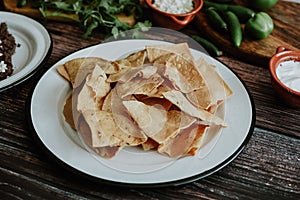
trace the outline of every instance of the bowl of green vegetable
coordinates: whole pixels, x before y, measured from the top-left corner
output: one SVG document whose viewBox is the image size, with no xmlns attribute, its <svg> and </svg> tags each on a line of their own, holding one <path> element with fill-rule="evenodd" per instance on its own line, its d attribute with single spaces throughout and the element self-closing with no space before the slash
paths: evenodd
<svg viewBox="0 0 300 200">
<path fill-rule="evenodd" d="M 203 5 L 203 0 L 149 0 L 145 0 L 146 3 L 151 12 L 151 16 L 154 23 L 159 26 L 166 28 L 169 28 L 175 30 L 179 30 L 183 28 L 191 22 L 199 11 L 200 11 Z"/>
</svg>

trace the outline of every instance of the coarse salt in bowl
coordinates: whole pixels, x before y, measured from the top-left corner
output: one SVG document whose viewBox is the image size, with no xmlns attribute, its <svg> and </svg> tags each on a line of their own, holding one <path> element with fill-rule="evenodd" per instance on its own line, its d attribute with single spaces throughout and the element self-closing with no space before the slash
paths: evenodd
<svg viewBox="0 0 300 200">
<path fill-rule="evenodd" d="M 152 20 L 158 25 L 165 28 L 169 28 L 175 30 L 179 30 L 183 28 L 191 22 L 199 11 L 200 11 L 203 5 L 203 0 L 146 0 L 145 2 L 152 11 Z"/>
</svg>

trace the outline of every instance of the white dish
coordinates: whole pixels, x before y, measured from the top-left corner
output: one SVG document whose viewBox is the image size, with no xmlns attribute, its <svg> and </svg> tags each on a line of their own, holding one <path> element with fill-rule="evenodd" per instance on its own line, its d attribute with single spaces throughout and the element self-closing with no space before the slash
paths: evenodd
<svg viewBox="0 0 300 200">
<path fill-rule="evenodd" d="M 73 135 L 72 131 L 66 124 L 62 115 L 62 111 L 65 99 L 71 90 L 69 85 L 56 71 L 57 66 L 64 63 L 69 60 L 80 57 L 97 56 L 109 60 L 115 60 L 126 54 L 133 51 L 142 49 L 147 45 L 151 45 L 166 44 L 166 42 L 150 40 L 124 40 L 101 44 L 80 50 L 62 59 L 47 71 L 38 83 L 32 95 L 30 111 L 32 126 L 36 132 L 38 138 L 43 145 L 49 151 L 57 158 L 68 166 L 92 178 L 112 184 L 136 186 L 155 186 L 176 185 L 196 180 L 211 174 L 225 166 L 235 158 L 241 151 L 248 141 L 253 131 L 255 118 L 255 111 L 253 102 L 247 90 L 239 78 L 226 66 L 212 58 L 196 50 L 191 50 L 195 58 L 203 57 L 209 62 L 217 66 L 217 69 L 226 82 L 234 91 L 234 95 L 226 102 L 225 111 L 225 120 L 228 125 L 228 127 L 221 130 L 216 137 L 209 142 L 200 150 L 198 155 L 191 157 L 185 157 L 178 160 L 173 160 L 169 158 L 162 156 L 155 152 L 145 152 L 137 148 L 132 147 L 123 149 L 117 156 L 111 159 L 102 158 L 86 150 L 81 144 L 77 137 Z"/>
<path fill-rule="evenodd" d="M 16 51 L 12 58 L 14 69 L 13 74 L 9 77 L 5 79 L 0 81 L 0 91 L 4 90 L 13 86 L 25 80 L 30 77 L 45 60 L 48 56 L 49 58 L 52 48 L 52 41 L 50 36 L 46 29 L 41 24 L 36 21 L 32 19 L 22 15 L 9 12 L 0 12 L 0 22 L 4 22 L 7 24 L 9 33 L 10 33 L 15 37 L 16 43 L 20 47 L 16 47 Z"/>
</svg>

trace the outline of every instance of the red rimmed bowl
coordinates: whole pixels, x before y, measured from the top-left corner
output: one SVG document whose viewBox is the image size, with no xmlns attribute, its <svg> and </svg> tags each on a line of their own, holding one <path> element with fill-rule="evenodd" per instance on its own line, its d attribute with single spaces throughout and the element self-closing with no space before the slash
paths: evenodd
<svg viewBox="0 0 300 200">
<path fill-rule="evenodd" d="M 269 62 L 269 69 L 271 76 L 271 82 L 274 89 L 277 95 L 288 105 L 295 108 L 300 108 L 300 92 L 296 90 L 289 87 L 281 81 L 277 73 L 278 73 L 277 68 L 285 62 L 290 61 L 294 62 L 296 67 L 300 67 L 300 51 L 285 49 L 287 48 L 280 46 L 282 47 L 278 47 L 275 55 L 273 55 Z M 283 67 L 285 66 L 280 66 Z"/>
<path fill-rule="evenodd" d="M 160 10 L 156 7 L 153 4 L 154 0 L 145 0 L 145 1 L 148 6 L 152 11 L 152 19 L 155 23 L 157 25 L 162 27 L 171 29 L 175 30 L 179 30 L 183 28 L 191 22 L 199 11 L 200 11 L 203 5 L 203 0 L 193 0 L 194 7 L 190 12 L 182 14 L 174 14 L 165 12 Z"/>
</svg>

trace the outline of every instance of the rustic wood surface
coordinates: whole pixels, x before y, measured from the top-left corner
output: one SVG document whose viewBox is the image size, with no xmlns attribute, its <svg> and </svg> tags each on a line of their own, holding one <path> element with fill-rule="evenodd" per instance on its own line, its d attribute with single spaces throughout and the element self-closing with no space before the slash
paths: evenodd
<svg viewBox="0 0 300 200">
<path fill-rule="evenodd" d="M 71 171 L 57 162 L 34 140 L 34 132 L 29 128 L 27 119 L 28 111 L 26 107 L 31 93 L 39 79 L 51 66 L 64 57 L 77 50 L 101 42 L 103 37 L 99 32 L 95 34 L 87 40 L 81 38 L 82 33 L 76 26 L 65 23 L 49 21 L 45 26 L 53 38 L 53 51 L 47 63 L 32 77 L 21 84 L 0 93 L 0 199 L 189 199 L 300 199 L 300 193 L 300 139 L 300 109 L 292 109 L 283 104 L 274 94 L 269 80 L 270 76 L 267 68 L 263 65 L 254 65 L 240 60 L 226 53 L 217 59 L 227 65 L 242 78 L 253 97 L 256 108 L 256 124 L 252 137 L 240 155 L 228 165 L 219 171 L 205 178 L 182 186 L 146 189 L 140 188 L 129 188 L 113 187 L 105 184 L 90 180 Z M 291 41 L 299 41 L 300 33 L 291 36 Z M 300 5 L 295 4 L 296 9 L 300 10 Z"/>
<path fill-rule="evenodd" d="M 267 13 L 272 17 L 275 29 L 273 31 L 266 39 L 262 40 L 254 40 L 250 38 L 247 34 L 243 33 L 243 38 L 240 48 L 233 47 L 230 37 L 228 33 L 217 31 L 213 27 L 211 23 L 207 18 L 207 14 L 204 12 L 199 12 L 195 19 L 195 23 L 200 32 L 207 38 L 212 41 L 223 50 L 241 59 L 254 64 L 259 64 L 267 66 L 269 60 L 272 55 L 276 52 L 276 48 L 280 45 L 290 49 L 299 50 L 300 46 L 299 34 L 300 30 L 300 22 L 299 7 L 296 3 L 281 1 L 279 1 L 275 6 L 270 9 L 263 11 Z M 243 1 L 238 0 L 234 1 L 236 5 L 248 5 L 246 0 Z M 258 10 L 254 10 L 257 14 Z"/>
</svg>

